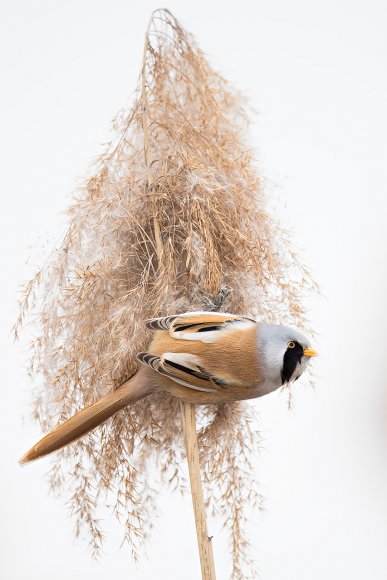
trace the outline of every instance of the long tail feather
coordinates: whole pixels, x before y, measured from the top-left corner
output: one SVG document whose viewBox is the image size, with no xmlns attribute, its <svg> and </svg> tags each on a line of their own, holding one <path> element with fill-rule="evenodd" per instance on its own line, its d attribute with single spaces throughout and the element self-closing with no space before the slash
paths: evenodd
<svg viewBox="0 0 387 580">
<path fill-rule="evenodd" d="M 49 454 L 73 442 L 94 429 L 118 411 L 129 404 L 135 402 L 151 393 L 152 389 L 148 374 L 141 368 L 134 376 L 111 393 L 102 398 L 93 404 L 80 411 L 75 415 L 62 424 L 57 427 L 38 442 L 21 458 L 20 463 L 24 464 Z"/>
</svg>

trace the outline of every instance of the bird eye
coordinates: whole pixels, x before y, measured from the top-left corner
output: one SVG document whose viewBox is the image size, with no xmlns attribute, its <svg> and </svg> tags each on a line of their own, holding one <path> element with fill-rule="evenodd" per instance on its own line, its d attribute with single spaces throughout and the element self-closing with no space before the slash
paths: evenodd
<svg viewBox="0 0 387 580">
<path fill-rule="evenodd" d="M 289 347 L 287 348 L 293 349 L 295 346 L 295 342 L 293 341 L 289 341 L 287 346 Z"/>
</svg>

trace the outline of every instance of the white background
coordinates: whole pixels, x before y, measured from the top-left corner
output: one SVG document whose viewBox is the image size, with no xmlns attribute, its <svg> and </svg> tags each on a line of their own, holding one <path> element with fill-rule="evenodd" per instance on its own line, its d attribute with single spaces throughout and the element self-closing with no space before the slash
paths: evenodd
<svg viewBox="0 0 387 580">
<path fill-rule="evenodd" d="M 252 540 L 262 580 L 385 579 L 387 575 L 387 484 L 386 211 L 386 97 L 386 5 L 384 1 L 214 1 L 170 1 L 168 6 L 197 38 L 214 66 L 248 95 L 257 112 L 251 136 L 267 185 L 268 195 L 277 199 L 284 222 L 294 230 L 294 239 L 321 286 L 323 297 L 312 302 L 311 319 L 320 335 L 317 346 L 322 355 L 315 363 L 318 389 L 296 384 L 294 412 L 288 412 L 286 394 L 276 393 L 251 403 L 257 408 L 265 447 L 257 457 L 257 475 L 267 498 L 265 514 L 253 514 Z M 120 530 L 111 524 L 104 558 L 97 564 L 90 559 L 85 539 L 75 540 L 63 501 L 49 497 L 44 475 L 50 463 L 45 459 L 21 470 L 16 460 L 41 434 L 27 414 L 31 386 L 25 371 L 25 342 L 14 345 L 8 333 L 16 315 L 17 286 L 33 273 L 30 247 L 57 239 L 64 230 L 62 210 L 109 134 L 109 120 L 129 101 L 139 71 L 144 30 L 155 1 L 15 1 L 3 3 L 0 24 L 1 64 L 1 171 L 0 175 L 1 293 L 1 471 L 0 576 L 5 580 L 92 579 L 198 579 L 199 571 L 190 501 L 166 493 L 148 557 L 137 568 L 131 563 L 128 550 L 119 548 Z M 224 538 L 214 538 L 218 580 L 226 579 L 228 555 Z"/>
</svg>

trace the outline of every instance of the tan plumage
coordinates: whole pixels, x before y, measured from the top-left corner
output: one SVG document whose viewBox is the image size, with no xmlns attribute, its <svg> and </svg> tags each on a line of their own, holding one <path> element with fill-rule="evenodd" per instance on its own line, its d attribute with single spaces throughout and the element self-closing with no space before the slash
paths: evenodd
<svg viewBox="0 0 387 580">
<path fill-rule="evenodd" d="M 167 390 L 176 396 L 198 404 L 219 403 L 227 401 L 254 397 L 254 388 L 262 382 L 257 353 L 257 323 L 247 318 L 230 314 L 205 312 L 207 313 L 187 313 L 171 320 L 167 331 L 157 329 L 149 348 L 149 352 L 170 361 L 172 359 L 164 353 L 174 353 L 174 361 L 181 364 L 185 369 L 184 356 L 188 353 L 196 359 L 197 365 L 207 373 L 207 384 L 201 379 L 164 363 L 163 368 L 169 377 L 189 381 L 191 388 L 187 389 L 177 384 L 168 385 Z M 147 323 L 148 327 L 156 328 L 154 319 Z M 163 328 L 164 320 L 162 318 L 158 328 Z M 208 392 L 194 389 L 208 388 Z"/>
<path fill-rule="evenodd" d="M 275 347 L 279 336 L 284 344 L 278 348 L 286 350 L 286 339 L 293 336 L 302 346 L 304 358 L 312 356 L 316 353 L 309 348 L 303 335 L 286 327 L 271 325 L 261 325 L 248 318 L 227 313 L 205 312 L 192 312 L 179 315 L 148 320 L 145 325 L 155 333 L 147 352 L 139 353 L 138 358 L 142 365 L 137 373 L 120 387 L 58 426 L 35 445 L 23 456 L 20 463 L 26 463 L 55 451 L 76 440 L 95 428 L 124 407 L 156 391 L 165 391 L 181 399 L 198 404 L 221 403 L 228 401 L 258 397 L 275 389 L 281 384 L 279 371 L 274 376 L 269 361 L 269 374 L 264 355 Z M 271 339 L 263 341 L 261 335 L 266 334 L 269 327 Z M 292 372 L 287 380 L 298 378 Z M 299 374 L 304 370 L 300 367 Z"/>
<path fill-rule="evenodd" d="M 52 431 L 44 437 L 36 444 L 21 458 L 20 463 L 24 464 L 51 453 L 78 439 L 92 430 L 102 423 L 118 411 L 129 404 L 141 399 L 149 393 L 148 388 L 149 381 L 148 376 L 149 372 L 145 368 L 141 368 L 131 379 L 127 381 L 118 388 L 93 404 L 80 411 L 75 415 L 64 423 L 58 426 Z"/>
</svg>

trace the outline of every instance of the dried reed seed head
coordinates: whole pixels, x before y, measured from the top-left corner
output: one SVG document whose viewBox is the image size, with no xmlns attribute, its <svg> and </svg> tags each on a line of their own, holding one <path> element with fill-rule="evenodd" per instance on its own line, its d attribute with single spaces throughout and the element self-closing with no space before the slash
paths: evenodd
<svg viewBox="0 0 387 580">
<path fill-rule="evenodd" d="M 145 348 L 149 338 L 143 322 L 146 318 L 201 307 L 202 298 L 211 299 L 223 285 L 233 288 L 225 307 L 230 311 L 306 327 L 302 295 L 314 285 L 279 226 L 266 213 L 264 195 L 244 137 L 247 118 L 242 97 L 211 67 L 193 39 L 167 10 L 155 11 L 148 33 L 143 70 L 135 103 L 129 111 L 120 111 L 112 125 L 117 136 L 98 160 L 96 172 L 79 191 L 69 211 L 69 228 L 62 244 L 27 287 L 18 323 L 22 325 L 26 310 L 36 313 L 39 334 L 32 346 L 30 369 L 41 385 L 35 397 L 34 415 L 45 431 L 127 379 L 137 368 L 135 354 Z M 98 505 L 113 498 L 113 510 L 123 523 L 125 538 L 132 545 L 135 558 L 140 539 L 148 537 L 158 488 L 163 483 L 181 485 L 180 463 L 182 459 L 181 421 L 177 401 L 158 393 L 118 413 L 99 429 L 54 457 L 50 484 L 58 491 L 66 480 L 70 488 L 70 504 L 79 529 L 87 527 L 95 554 L 101 549 L 102 535 L 95 513 Z M 244 578 L 242 568 L 247 559 L 247 541 L 243 533 L 249 503 L 258 504 L 260 500 L 250 462 L 250 453 L 255 451 L 259 440 L 250 420 L 251 404 L 236 403 L 199 409 L 203 427 L 200 440 L 209 503 L 219 512 L 230 529 L 233 557 L 232 578 Z M 159 468 L 160 482 L 145 475 L 155 464 Z"/>
</svg>

